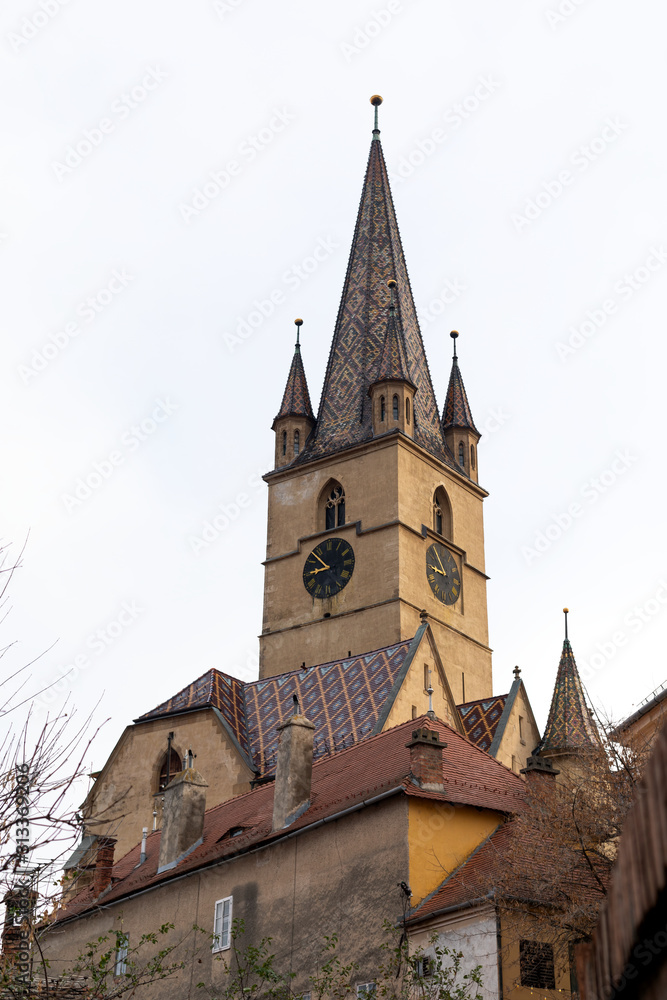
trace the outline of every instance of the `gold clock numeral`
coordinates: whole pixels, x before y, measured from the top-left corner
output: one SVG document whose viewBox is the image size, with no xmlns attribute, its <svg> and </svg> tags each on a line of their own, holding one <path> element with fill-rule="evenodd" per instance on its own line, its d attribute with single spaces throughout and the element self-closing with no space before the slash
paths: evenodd
<svg viewBox="0 0 667 1000">
<path fill-rule="evenodd" d="M 345 579 L 349 578 L 350 574 L 348 570 L 343 570 L 341 573 L 341 577 L 345 578 Z"/>
</svg>

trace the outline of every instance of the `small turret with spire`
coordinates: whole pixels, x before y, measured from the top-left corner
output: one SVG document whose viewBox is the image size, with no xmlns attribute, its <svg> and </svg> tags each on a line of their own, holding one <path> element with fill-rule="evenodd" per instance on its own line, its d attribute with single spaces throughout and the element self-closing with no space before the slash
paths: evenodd
<svg viewBox="0 0 667 1000">
<path fill-rule="evenodd" d="M 300 329 L 303 323 L 301 317 L 294 320 L 297 330 L 297 336 L 294 353 L 281 406 L 272 426 L 276 436 L 275 451 L 275 469 L 289 464 L 295 460 L 304 448 L 307 439 L 315 423 L 300 348 Z"/>
<path fill-rule="evenodd" d="M 532 753 L 556 762 L 565 770 L 580 770 L 588 754 L 600 748 L 600 738 L 588 706 L 568 635 L 568 609 L 564 607 L 565 625 L 565 636 L 547 723 L 541 741 Z"/>
<path fill-rule="evenodd" d="M 458 362 L 456 344 L 459 334 L 456 330 L 449 333 L 453 341 L 453 353 L 452 366 L 442 419 L 442 431 L 446 442 L 455 459 L 457 466 L 474 481 L 478 482 L 477 445 L 481 436 L 474 423 Z"/>
<path fill-rule="evenodd" d="M 397 282 L 391 278 L 387 283 L 390 293 L 387 327 L 375 379 L 370 385 L 368 393 L 371 398 L 373 430 L 374 437 L 397 430 L 410 437 L 414 437 L 414 398 L 416 387 L 409 376 L 405 345 L 397 310 Z"/>
</svg>

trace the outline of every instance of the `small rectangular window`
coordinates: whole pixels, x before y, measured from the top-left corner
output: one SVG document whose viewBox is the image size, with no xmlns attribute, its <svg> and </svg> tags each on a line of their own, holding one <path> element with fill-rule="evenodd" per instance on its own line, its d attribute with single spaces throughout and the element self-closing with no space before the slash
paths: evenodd
<svg viewBox="0 0 667 1000">
<path fill-rule="evenodd" d="M 120 977 L 126 974 L 127 968 L 127 960 L 129 944 L 129 934 L 123 934 L 118 940 L 114 966 L 114 976 Z"/>
<path fill-rule="evenodd" d="M 231 935 L 232 907 L 233 897 L 230 896 L 217 901 L 216 900 L 214 914 L 213 945 L 212 950 L 215 952 L 229 949 L 231 945 Z"/>
<path fill-rule="evenodd" d="M 301 994 L 301 1000 L 311 1000 L 312 995 L 310 991 L 308 991 Z"/>
<path fill-rule="evenodd" d="M 553 945 L 546 943 L 528 940 L 520 940 L 520 971 L 521 985 L 539 989 L 555 989 L 555 977 Z"/>
<path fill-rule="evenodd" d="M 359 1000 L 370 1000 L 370 998 L 375 998 L 376 994 L 376 982 L 367 982 L 365 983 L 358 983 L 356 987 L 356 995 Z"/>
<path fill-rule="evenodd" d="M 435 972 L 435 966 L 434 959 L 430 956 L 426 955 L 414 960 L 414 969 L 417 977 L 422 978 L 432 977 Z"/>
<path fill-rule="evenodd" d="M 525 743 L 525 741 L 523 729 L 523 717 L 519 716 L 518 720 L 519 728 L 519 736 L 522 743 Z"/>
</svg>

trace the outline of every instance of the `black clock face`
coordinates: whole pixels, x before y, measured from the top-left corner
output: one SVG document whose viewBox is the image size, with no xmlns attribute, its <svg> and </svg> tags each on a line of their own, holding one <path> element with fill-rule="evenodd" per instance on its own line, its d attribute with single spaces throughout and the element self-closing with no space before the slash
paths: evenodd
<svg viewBox="0 0 667 1000">
<path fill-rule="evenodd" d="M 311 596 L 321 599 L 331 597 L 343 589 L 349 581 L 353 573 L 355 562 L 354 553 L 350 543 L 340 538 L 330 538 L 316 546 L 307 558 L 303 570 L 303 579 L 304 585 Z"/>
<path fill-rule="evenodd" d="M 456 563 L 450 552 L 441 543 L 433 543 L 428 549 L 426 555 L 426 568 L 427 578 L 434 594 L 443 604 L 452 605 L 458 600 L 461 591 L 460 572 Z"/>
</svg>

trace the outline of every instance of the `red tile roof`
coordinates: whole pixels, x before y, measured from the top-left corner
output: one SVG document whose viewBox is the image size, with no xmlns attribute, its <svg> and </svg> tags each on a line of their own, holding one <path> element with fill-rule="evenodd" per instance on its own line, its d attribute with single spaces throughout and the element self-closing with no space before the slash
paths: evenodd
<svg viewBox="0 0 667 1000">
<path fill-rule="evenodd" d="M 444 723 L 424 717 L 410 721 L 360 742 L 350 748 L 320 759 L 313 768 L 310 808 L 285 831 L 272 832 L 273 782 L 207 810 L 202 844 L 172 870 L 157 875 L 160 832 L 151 833 L 147 841 L 147 860 L 138 868 L 140 845 L 134 848 L 114 865 L 112 887 L 102 898 L 105 904 L 249 849 L 308 826 L 392 789 L 408 794 L 437 801 L 471 805 L 511 814 L 523 808 L 525 787 L 523 780 Z M 423 726 L 436 730 L 446 744 L 443 754 L 444 793 L 423 792 L 410 778 L 410 752 L 406 745 L 414 730 Z M 91 889 L 84 889 L 59 916 L 63 920 L 97 905 Z M 221 839 L 232 829 L 241 827 L 245 832 L 238 836 Z"/>
<path fill-rule="evenodd" d="M 576 895 L 583 904 L 599 903 L 602 897 L 601 889 L 585 861 L 581 860 L 567 876 L 567 886 L 563 873 L 555 869 L 549 844 L 543 841 L 539 845 L 529 842 L 527 832 L 515 819 L 500 824 L 492 834 L 429 896 L 410 913 L 408 922 L 419 922 L 445 910 L 461 907 L 494 895 L 510 899 L 536 902 L 544 905 L 564 903 L 569 895 Z M 611 864 L 595 858 L 596 869 L 603 882 L 608 882 Z M 515 862 L 520 857 L 520 872 Z"/>
</svg>

